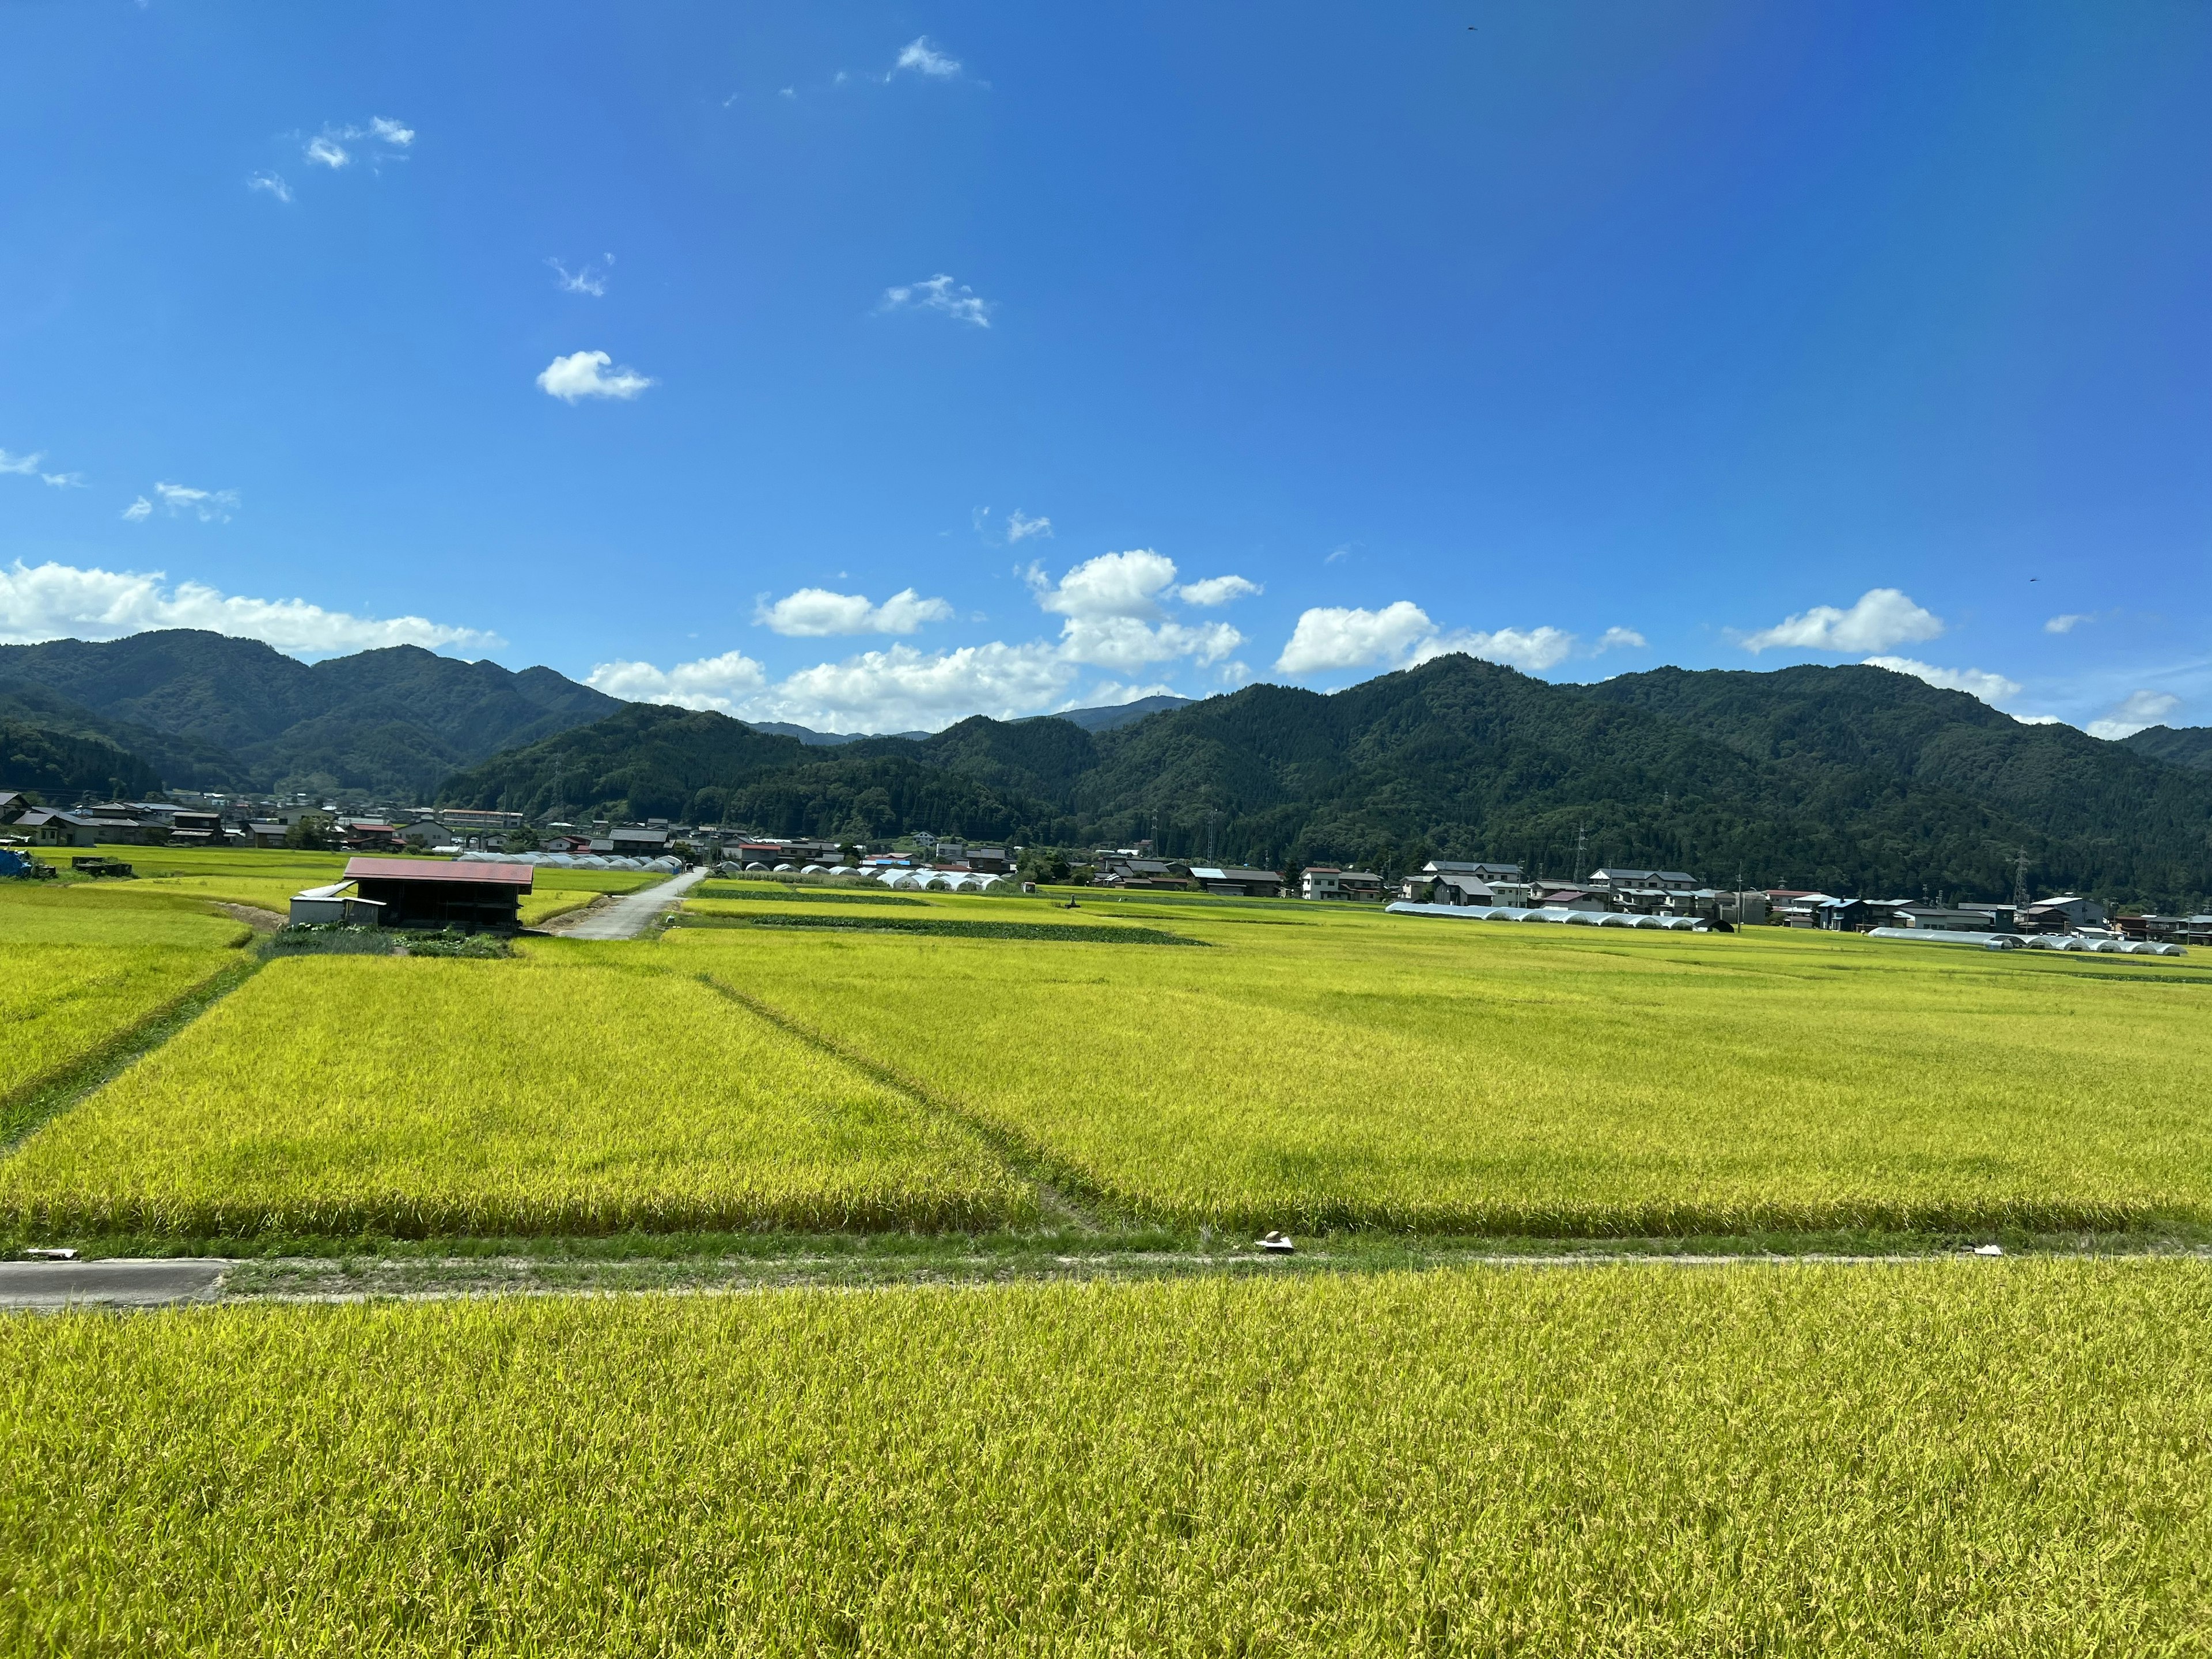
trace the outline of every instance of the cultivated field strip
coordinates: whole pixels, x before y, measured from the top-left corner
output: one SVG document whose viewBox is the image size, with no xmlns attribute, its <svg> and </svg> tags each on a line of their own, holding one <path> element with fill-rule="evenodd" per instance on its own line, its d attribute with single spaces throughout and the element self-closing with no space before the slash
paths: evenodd
<svg viewBox="0 0 2212 1659">
<path fill-rule="evenodd" d="M 629 947 L 545 946 L 531 960 L 481 962 L 327 956 L 278 960 L 172 1042 L 34 1134 L 0 1169 L 0 1215 L 33 1231 L 250 1236 L 261 1233 L 539 1233 L 758 1227 L 990 1226 L 1034 1216 L 1025 1188 L 965 1132 L 685 977 L 612 954 Z"/>
<path fill-rule="evenodd" d="M 2212 1121 L 2199 1082 L 2212 1068 L 2205 984 L 2052 975 L 1998 957 L 1759 935 L 1611 940 L 1478 924 L 1410 930 L 1392 918 L 1345 916 L 1272 926 L 1211 919 L 1192 906 L 1175 923 L 1217 950 L 1133 952 L 1091 946 L 684 930 L 665 947 L 777 1011 L 997 1126 L 1054 1178 L 1133 1214 L 1180 1224 L 1614 1235 L 1767 1231 L 2124 1228 L 2212 1220 Z M 916 986 L 957 1018 L 915 1018 Z"/>
<path fill-rule="evenodd" d="M 2201 1652 L 2212 1614 L 2212 1271 L 2203 1264 L 1960 1262 L 1902 1267 L 1457 1272 L 1323 1279 L 253 1309 L 1 1320 L 0 1644 L 11 1652 L 1100 1654 L 1133 1653 L 2027 1656 Z"/>
</svg>

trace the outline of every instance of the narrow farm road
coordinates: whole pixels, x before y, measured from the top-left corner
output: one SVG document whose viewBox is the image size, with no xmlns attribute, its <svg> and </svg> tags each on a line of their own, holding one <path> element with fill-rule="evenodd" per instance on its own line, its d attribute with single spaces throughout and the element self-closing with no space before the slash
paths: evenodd
<svg viewBox="0 0 2212 1659">
<path fill-rule="evenodd" d="M 612 902 L 592 911 L 565 933 L 571 939 L 600 940 L 635 939 L 672 904 L 705 878 L 708 872 L 701 868 L 687 871 L 660 884 L 615 899 Z"/>
<path fill-rule="evenodd" d="M 211 1258 L 112 1259 L 88 1261 L 0 1262 L 0 1310 L 57 1309 L 83 1304 L 143 1307 L 159 1306 L 212 1296 L 222 1276 L 236 1264 L 228 1260 Z"/>
</svg>

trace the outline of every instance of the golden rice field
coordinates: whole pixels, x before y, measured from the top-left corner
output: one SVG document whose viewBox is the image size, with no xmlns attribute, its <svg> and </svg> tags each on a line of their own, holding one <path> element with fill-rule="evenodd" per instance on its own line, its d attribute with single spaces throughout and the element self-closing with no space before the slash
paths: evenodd
<svg viewBox="0 0 2212 1659">
<path fill-rule="evenodd" d="M 1366 1654 L 2017 1656 L 2202 1653 L 2212 1628 L 2212 1272 L 2204 1263 L 1952 1262 L 1886 1268 L 1486 1270 L 1360 1278 L 678 1298 L 295 1306 L 0 1321 L 0 1646 L 26 1656 L 234 1651 L 299 1654 Z"/>
<path fill-rule="evenodd" d="M 1027 1192 L 960 1128 L 762 1020 L 701 983 L 609 947 L 569 946 L 515 962 L 320 956 L 276 960 L 163 1047 L 30 1138 L 0 1168 L 0 1216 L 35 1231 L 248 1235 L 257 1233 L 602 1232 L 629 1229 L 998 1224 L 1034 1213 Z"/>
<path fill-rule="evenodd" d="M 1614 935 L 1359 914 L 1090 903 L 1074 915 L 1171 929 L 1217 948 L 1168 951 L 758 929 L 677 929 L 659 949 L 1013 1137 L 1070 1188 L 1143 1217 L 1247 1227 L 1341 1226 L 1602 1234 L 1845 1227 L 2133 1226 L 2163 1219 L 2212 1220 L 2212 974 L 2184 962 L 2039 960 L 1762 929 L 1739 935 Z"/>
<path fill-rule="evenodd" d="M 18 885 L 0 908 L 0 1140 L 15 1127 L 8 1109 L 240 959 L 235 947 L 247 934 L 240 923 L 175 901 L 87 907 L 52 889 Z"/>
</svg>

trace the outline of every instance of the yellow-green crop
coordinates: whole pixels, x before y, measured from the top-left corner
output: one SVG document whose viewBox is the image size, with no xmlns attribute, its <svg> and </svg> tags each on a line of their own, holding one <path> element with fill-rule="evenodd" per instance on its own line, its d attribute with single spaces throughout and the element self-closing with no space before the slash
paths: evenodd
<svg viewBox="0 0 2212 1659">
<path fill-rule="evenodd" d="M 40 1231 L 134 1230 L 189 1233 L 604 1231 L 629 1229 L 990 1224 L 1033 1213 L 1026 1192 L 963 1133 L 833 1058 L 790 1037 L 692 978 L 550 948 L 527 959 L 488 962 L 330 957 L 280 960 L 104 1089 L 33 1135 L 0 1169 L 0 1213 Z"/>
<path fill-rule="evenodd" d="M 2160 1217 L 2212 1221 L 2212 1124 L 2201 1080 L 2212 1072 L 2212 975 L 2187 963 L 2055 963 L 1767 930 L 1733 936 L 1624 934 L 1271 908 L 1230 912 L 1130 902 L 1075 911 L 1171 927 L 1217 948 L 1175 951 L 757 930 L 678 929 L 660 948 L 1008 1132 L 1070 1185 L 1147 1217 L 1256 1227 L 1358 1224 L 1425 1229 L 1608 1233 L 1853 1226 L 2130 1225 Z M 914 988 L 958 1018 L 915 1018 Z"/>
<path fill-rule="evenodd" d="M 2204 1263 L 1949 1263 L 1881 1268 L 1607 1269 L 679 1298 L 259 1308 L 0 1320 L 0 1642 L 10 1653 L 82 1656 L 145 1652 L 1034 1655 L 1364 1654 L 2021 1656 L 2202 1653 L 2212 1623 L 2212 1276 Z"/>
<path fill-rule="evenodd" d="M 131 1030 L 240 957 L 233 948 L 247 933 L 240 924 L 189 903 L 102 892 L 95 897 L 73 890 L 10 883 L 0 890 L 0 1134 L 12 1130 L 6 1109 Z"/>
</svg>

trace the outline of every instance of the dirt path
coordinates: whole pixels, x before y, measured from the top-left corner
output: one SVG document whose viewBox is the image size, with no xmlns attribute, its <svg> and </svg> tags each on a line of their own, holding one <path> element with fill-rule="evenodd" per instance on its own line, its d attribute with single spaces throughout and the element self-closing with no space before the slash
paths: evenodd
<svg viewBox="0 0 2212 1659">
<path fill-rule="evenodd" d="M 271 933 L 287 925 L 287 918 L 276 913 L 256 906 L 228 902 L 216 902 L 214 908 L 243 922 L 258 933 Z"/>
<path fill-rule="evenodd" d="M 600 940 L 635 939 L 687 890 L 705 878 L 708 872 L 702 868 L 688 871 L 653 887 L 614 898 L 611 902 L 575 913 L 574 924 L 562 928 L 550 922 L 544 931 L 558 932 L 571 939 Z M 555 923 L 569 920 L 556 917 Z"/>
</svg>

